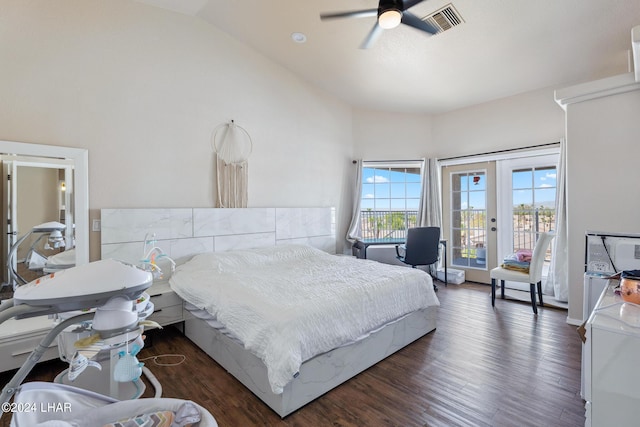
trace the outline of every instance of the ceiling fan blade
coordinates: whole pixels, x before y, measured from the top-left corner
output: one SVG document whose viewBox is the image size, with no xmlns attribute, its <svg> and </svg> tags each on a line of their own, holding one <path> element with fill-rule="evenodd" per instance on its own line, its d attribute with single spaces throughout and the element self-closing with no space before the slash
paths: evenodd
<svg viewBox="0 0 640 427">
<path fill-rule="evenodd" d="M 409 12 L 404 11 L 401 21 L 402 23 L 410 26 L 422 31 L 426 32 L 430 34 L 434 34 L 438 31 L 434 26 L 425 21 L 422 20 L 415 15 Z"/>
<path fill-rule="evenodd" d="M 321 14 L 320 17 L 321 20 L 341 18 L 359 18 L 366 17 L 377 16 L 378 12 L 378 9 L 367 9 L 365 10 L 361 10 L 344 12 L 328 13 Z"/>
<path fill-rule="evenodd" d="M 424 1 L 425 0 L 406 0 L 402 1 L 403 6 L 402 9 L 403 11 L 408 9 Z"/>
<path fill-rule="evenodd" d="M 382 27 L 380 27 L 377 20 L 372 29 L 367 36 L 360 46 L 360 49 L 367 49 L 371 47 L 375 42 L 383 31 Z"/>
</svg>

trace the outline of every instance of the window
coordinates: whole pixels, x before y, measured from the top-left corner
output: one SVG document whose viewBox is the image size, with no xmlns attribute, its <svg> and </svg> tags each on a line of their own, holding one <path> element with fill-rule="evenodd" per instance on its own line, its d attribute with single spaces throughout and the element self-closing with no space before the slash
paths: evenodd
<svg viewBox="0 0 640 427">
<path fill-rule="evenodd" d="M 362 187 L 360 221 L 361 233 L 363 239 L 382 238 L 404 238 L 408 228 L 417 226 L 417 218 L 420 201 L 421 185 L 421 172 L 423 165 L 423 161 L 403 162 L 364 162 L 362 172 Z"/>
<path fill-rule="evenodd" d="M 533 249 L 537 240 L 538 233 L 551 231 L 554 227 L 555 221 L 556 175 L 556 166 L 539 167 L 516 169 L 512 170 L 513 228 L 513 252 L 522 249 Z"/>
</svg>

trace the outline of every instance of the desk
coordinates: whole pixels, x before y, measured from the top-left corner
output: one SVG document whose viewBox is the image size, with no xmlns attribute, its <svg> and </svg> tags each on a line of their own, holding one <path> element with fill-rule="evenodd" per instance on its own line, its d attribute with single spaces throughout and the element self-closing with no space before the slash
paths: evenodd
<svg viewBox="0 0 640 427">
<path fill-rule="evenodd" d="M 353 245 L 353 254 L 359 258 L 366 259 L 367 257 L 366 253 L 369 246 L 382 245 L 400 245 L 406 243 L 406 238 L 376 238 L 372 239 L 364 239 L 356 241 Z M 444 281 L 446 287 L 448 283 L 447 266 L 447 240 L 440 240 L 440 245 L 442 245 L 444 252 L 444 269 L 445 279 Z"/>
</svg>

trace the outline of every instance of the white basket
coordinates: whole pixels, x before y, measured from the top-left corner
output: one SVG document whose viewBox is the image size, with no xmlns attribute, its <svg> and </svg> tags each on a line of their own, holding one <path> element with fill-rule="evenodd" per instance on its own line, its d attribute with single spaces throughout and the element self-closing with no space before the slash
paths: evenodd
<svg viewBox="0 0 640 427">
<path fill-rule="evenodd" d="M 461 270 L 451 269 L 453 268 L 447 268 L 447 275 L 448 283 L 461 284 L 465 282 L 465 272 Z M 438 279 L 444 282 L 445 280 L 445 274 L 444 269 L 437 269 L 437 275 Z"/>
</svg>

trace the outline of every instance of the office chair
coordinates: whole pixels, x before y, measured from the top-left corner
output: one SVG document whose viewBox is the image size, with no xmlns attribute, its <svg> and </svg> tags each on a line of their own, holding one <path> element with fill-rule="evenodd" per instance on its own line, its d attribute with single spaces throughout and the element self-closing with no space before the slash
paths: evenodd
<svg viewBox="0 0 640 427">
<path fill-rule="evenodd" d="M 406 243 L 403 245 L 396 245 L 395 247 L 398 260 L 414 268 L 417 266 L 431 266 L 439 261 L 440 227 L 417 227 L 408 229 Z M 437 291 L 438 289 L 434 282 L 434 290 Z M 399 253 L 401 248 L 404 254 Z"/>
<path fill-rule="evenodd" d="M 542 271 L 546 251 L 555 234 L 549 233 L 541 233 L 535 246 L 532 255 L 529 269 L 529 273 L 525 273 L 500 267 L 495 268 L 490 271 L 491 283 L 491 294 L 492 306 L 495 306 L 496 280 L 501 280 L 501 298 L 504 299 L 505 280 L 530 284 L 530 288 L 531 302 L 534 314 L 537 314 L 536 293 L 536 286 L 538 294 L 540 306 L 543 306 L 542 285 L 541 283 Z"/>
</svg>

